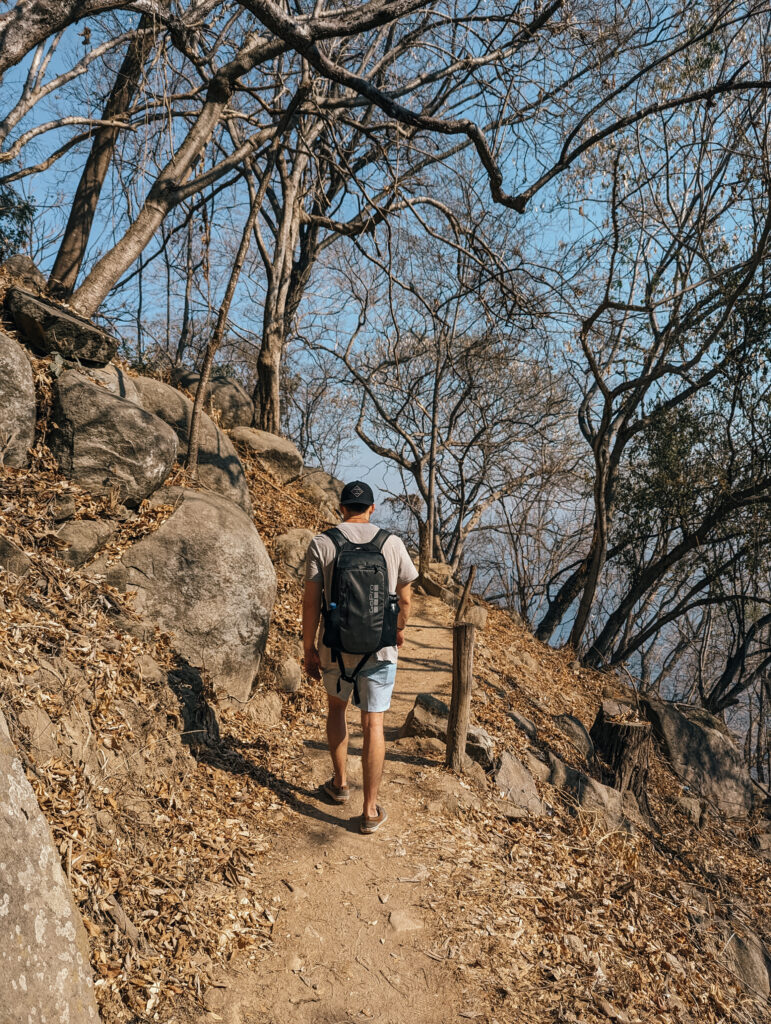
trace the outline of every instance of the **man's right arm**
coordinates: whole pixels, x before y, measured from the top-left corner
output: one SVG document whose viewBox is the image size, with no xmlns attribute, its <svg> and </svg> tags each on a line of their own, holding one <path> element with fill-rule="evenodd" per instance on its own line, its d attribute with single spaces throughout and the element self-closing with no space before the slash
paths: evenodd
<svg viewBox="0 0 771 1024">
<path fill-rule="evenodd" d="M 316 644 L 316 639 L 320 618 L 322 585 L 319 581 L 306 580 L 304 588 L 302 618 L 305 670 L 310 677 L 317 680 L 321 678 L 321 672 L 319 654 Z"/>
</svg>

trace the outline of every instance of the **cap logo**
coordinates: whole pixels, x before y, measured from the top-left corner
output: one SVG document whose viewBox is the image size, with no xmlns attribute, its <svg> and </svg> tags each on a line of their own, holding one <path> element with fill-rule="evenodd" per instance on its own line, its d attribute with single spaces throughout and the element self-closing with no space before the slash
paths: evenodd
<svg viewBox="0 0 771 1024">
<path fill-rule="evenodd" d="M 360 497 L 364 493 L 362 488 L 357 484 L 352 490 L 352 494 L 356 497 Z"/>
</svg>

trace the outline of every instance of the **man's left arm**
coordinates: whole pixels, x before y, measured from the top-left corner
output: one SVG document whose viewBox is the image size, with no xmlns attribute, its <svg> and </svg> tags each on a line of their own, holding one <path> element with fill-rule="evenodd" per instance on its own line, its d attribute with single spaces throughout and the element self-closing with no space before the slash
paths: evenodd
<svg viewBox="0 0 771 1024">
<path fill-rule="evenodd" d="M 396 646 L 401 647 L 404 642 L 404 631 L 410 615 L 412 591 L 412 582 L 405 582 L 397 585 L 396 591 L 399 603 L 399 612 L 397 622 L 397 635 Z"/>
</svg>

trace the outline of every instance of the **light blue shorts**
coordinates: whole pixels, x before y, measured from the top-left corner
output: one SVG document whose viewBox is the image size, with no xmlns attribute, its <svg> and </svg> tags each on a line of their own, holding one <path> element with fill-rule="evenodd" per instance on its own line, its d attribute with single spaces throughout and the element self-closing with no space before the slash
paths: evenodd
<svg viewBox="0 0 771 1024">
<path fill-rule="evenodd" d="M 363 712 L 383 712 L 389 709 L 395 681 L 397 666 L 394 662 L 380 661 L 372 657 L 365 664 L 358 676 L 358 687 L 361 702 L 359 706 Z M 340 669 L 335 665 L 323 671 L 323 681 L 327 694 L 347 702 L 353 691 L 353 684 L 340 679 Z M 340 691 L 338 692 L 338 679 L 340 683 Z"/>
</svg>

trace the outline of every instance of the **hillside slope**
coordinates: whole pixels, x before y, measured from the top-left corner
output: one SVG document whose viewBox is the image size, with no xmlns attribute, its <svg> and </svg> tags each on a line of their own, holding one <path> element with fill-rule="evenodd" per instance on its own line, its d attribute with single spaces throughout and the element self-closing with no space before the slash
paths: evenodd
<svg viewBox="0 0 771 1024">
<path fill-rule="evenodd" d="M 650 802 L 655 824 L 620 829 L 579 810 L 543 780 L 536 783 L 547 810 L 543 817 L 515 816 L 489 774 L 474 766 L 461 781 L 445 770 L 438 741 L 396 735 L 417 692 L 448 694 L 451 608 L 438 599 L 420 596 L 400 668 L 383 794 L 391 819 L 378 835 L 366 839 L 353 831 L 354 806 L 341 812 L 320 799 L 317 788 L 328 772 L 320 688 L 306 679 L 296 693 L 278 693 L 275 667 L 299 654 L 301 585 L 276 556 L 274 541 L 290 528 L 319 529 L 324 514 L 241 446 L 256 525 L 277 566 L 278 594 L 258 685 L 248 705 L 218 707 L 209 680 L 175 652 L 172 637 L 150 630 L 133 615 L 129 599 L 58 558 L 57 509 L 65 503 L 75 521 L 117 516 L 113 500 L 92 496 L 62 479 L 46 448 L 39 446 L 29 469 L 4 468 L 0 477 L 0 533 L 21 547 L 32 568 L 23 578 L 1 576 L 0 704 L 56 843 L 91 940 L 92 962 L 101 1011 L 105 1022 L 298 1021 L 564 1021 L 758 1022 L 771 1019 L 767 995 L 747 982 L 758 962 L 757 936 L 770 943 L 771 867 L 750 844 L 753 822 L 729 822 L 709 811 L 696 829 L 680 799 L 683 787 L 659 752 L 652 764 Z M 590 726 L 605 692 L 628 696 L 620 679 L 571 667 L 570 654 L 547 649 L 504 613 L 490 608 L 488 625 L 478 636 L 473 716 L 494 738 L 498 754 L 507 749 L 526 763 L 548 750 L 573 768 L 596 775 L 554 720 L 566 712 Z M 139 516 L 125 520 L 100 556 L 116 559 L 129 541 L 156 530 L 172 509 L 142 504 Z M 530 740 L 509 715 L 514 711 L 532 720 L 538 736 Z M 39 363 L 38 387 L 45 392 L 46 367 Z"/>
</svg>

